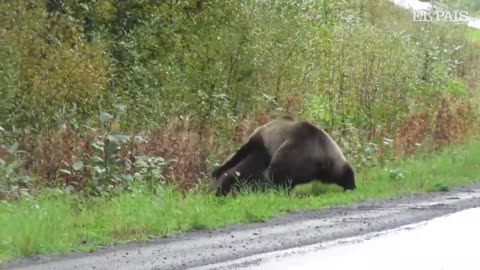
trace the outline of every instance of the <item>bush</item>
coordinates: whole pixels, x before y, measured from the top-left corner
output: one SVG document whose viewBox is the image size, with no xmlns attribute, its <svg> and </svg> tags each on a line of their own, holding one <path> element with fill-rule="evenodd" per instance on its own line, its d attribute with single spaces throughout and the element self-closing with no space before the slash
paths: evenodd
<svg viewBox="0 0 480 270">
<path fill-rule="evenodd" d="M 15 144 L 28 155 L 12 158 L 10 153 L 0 153 L 6 166 L 31 176 L 36 185 L 58 186 L 84 190 L 88 187 L 96 194 L 129 186 L 137 156 L 153 167 L 162 167 L 161 173 L 147 168 L 147 175 L 157 175 L 154 182 L 150 177 L 140 177 L 145 183 L 174 184 L 185 191 L 202 183 L 214 163 L 225 156 L 257 126 L 280 114 L 289 113 L 315 122 L 330 132 L 358 167 L 383 165 L 398 152 L 408 154 L 421 148 L 416 144 L 442 145 L 459 141 L 473 133 L 474 122 L 469 114 L 475 112 L 468 89 L 478 71 L 478 51 L 465 36 L 465 27 L 460 25 L 412 22 L 410 14 L 399 10 L 387 1 L 371 0 L 359 3 L 350 1 L 291 1 L 283 0 L 251 1 L 223 0 L 195 1 L 41 1 L 21 0 L 0 3 L 1 10 L 0 53 L 0 125 L 5 131 L 0 139 L 0 144 L 7 148 Z M 440 134 L 443 128 L 453 134 Z"/>
<path fill-rule="evenodd" d="M 46 16 L 44 12 L 45 3 L 41 1 L 37 2 L 23 0 L 21 1 L 8 1 L 0 4 L 0 8 L 6 12 L 2 13 L 0 20 L 4 27 L 0 33 L 2 41 L 0 50 L 8 56 L 0 61 L 7 66 L 4 72 L 9 76 L 3 76 L 2 93 L 6 97 L 4 101 L 7 106 L 1 114 L 0 122 L 5 124 L 5 128 L 17 128 L 32 127 L 38 130 L 53 128 L 66 119 L 78 118 L 85 119 L 98 113 L 98 98 L 106 87 L 108 60 L 99 44 L 82 42 L 82 29 L 67 17 L 51 15 Z"/>
</svg>

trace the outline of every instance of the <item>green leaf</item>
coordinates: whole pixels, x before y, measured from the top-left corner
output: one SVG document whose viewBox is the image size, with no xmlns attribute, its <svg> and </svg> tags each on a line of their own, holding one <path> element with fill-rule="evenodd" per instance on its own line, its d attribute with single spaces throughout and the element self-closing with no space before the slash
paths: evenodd
<svg viewBox="0 0 480 270">
<path fill-rule="evenodd" d="M 126 174 L 121 176 L 123 180 L 124 181 L 128 183 L 132 182 L 134 180 L 133 176 L 129 174 Z"/>
<path fill-rule="evenodd" d="M 111 142 L 120 143 L 124 143 L 128 142 L 129 138 L 129 136 L 128 135 L 118 134 L 110 134 L 109 136 L 108 134 L 108 138 Z"/>
<path fill-rule="evenodd" d="M 90 145 L 95 149 L 98 150 L 103 151 L 104 143 L 103 141 L 97 140 L 95 141 Z"/>
<path fill-rule="evenodd" d="M 65 193 L 69 194 L 75 191 L 75 187 L 71 185 L 69 185 L 65 187 L 64 190 Z"/>
<path fill-rule="evenodd" d="M 8 150 L 9 153 L 11 154 L 15 153 L 18 149 L 19 145 L 18 142 L 14 143 Z"/>
<path fill-rule="evenodd" d="M 83 169 L 84 165 L 85 164 L 81 161 L 76 161 L 78 162 L 74 162 L 72 165 L 72 168 L 76 171 L 78 171 L 82 169 Z"/>
<path fill-rule="evenodd" d="M 122 104 L 114 104 L 113 106 L 119 111 L 121 112 L 125 112 L 126 110 L 126 106 Z"/>
<path fill-rule="evenodd" d="M 97 172 L 95 173 L 102 174 L 106 172 L 106 169 L 102 167 L 98 166 L 94 166 L 93 169 Z"/>
<path fill-rule="evenodd" d="M 113 117 L 112 115 L 106 112 L 101 112 L 100 115 L 99 120 L 100 118 L 101 123 L 103 124 L 111 120 Z"/>
<path fill-rule="evenodd" d="M 83 8 L 84 10 L 88 12 L 89 10 L 89 9 L 88 5 L 84 3 L 80 3 L 79 6 Z"/>
<path fill-rule="evenodd" d="M 103 158 L 102 158 L 98 156 L 94 156 L 92 159 L 93 161 L 98 162 L 104 162 Z"/>
</svg>

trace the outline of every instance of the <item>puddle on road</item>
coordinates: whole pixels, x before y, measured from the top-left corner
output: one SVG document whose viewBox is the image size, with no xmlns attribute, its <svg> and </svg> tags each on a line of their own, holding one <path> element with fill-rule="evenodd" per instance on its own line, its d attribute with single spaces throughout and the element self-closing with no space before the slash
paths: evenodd
<svg viewBox="0 0 480 270">
<path fill-rule="evenodd" d="M 480 250 L 480 207 L 463 211 L 446 216 L 437 218 L 430 221 L 391 230 L 386 233 L 374 234 L 333 242 L 327 245 L 322 244 L 272 253 L 261 259 L 259 264 L 242 268 L 241 269 L 255 270 L 312 269 L 330 269 L 341 270 L 360 269 L 377 270 L 392 269 L 404 270 L 408 269 L 437 270 L 459 270 L 480 269 L 480 264 L 478 260 L 478 250 Z"/>
</svg>

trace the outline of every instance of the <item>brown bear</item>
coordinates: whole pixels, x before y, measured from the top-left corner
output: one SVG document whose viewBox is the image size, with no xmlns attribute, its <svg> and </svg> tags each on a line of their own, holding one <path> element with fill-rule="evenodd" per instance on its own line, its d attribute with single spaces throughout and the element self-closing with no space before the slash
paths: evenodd
<svg viewBox="0 0 480 270">
<path fill-rule="evenodd" d="M 260 183 L 269 180 L 275 185 L 283 186 L 290 190 L 298 184 L 302 184 L 315 180 L 319 180 L 325 183 L 334 183 L 342 187 L 346 190 L 352 190 L 356 188 L 354 171 L 352 167 L 346 160 L 342 152 L 334 140 L 324 131 L 305 121 L 296 121 L 289 117 L 282 117 L 257 128 L 251 135 L 246 143 L 244 144 L 221 165 L 212 172 L 217 190 L 217 195 L 225 195 L 229 193 L 234 185 L 242 181 L 249 183 Z"/>
</svg>

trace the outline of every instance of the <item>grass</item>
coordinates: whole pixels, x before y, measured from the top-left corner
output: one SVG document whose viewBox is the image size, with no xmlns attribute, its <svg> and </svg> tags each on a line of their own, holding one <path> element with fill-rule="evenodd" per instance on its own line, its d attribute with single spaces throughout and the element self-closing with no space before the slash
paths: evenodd
<svg viewBox="0 0 480 270">
<path fill-rule="evenodd" d="M 479 42 L 480 40 L 480 30 L 472 30 L 470 34 L 470 40 L 474 42 Z"/>
<path fill-rule="evenodd" d="M 321 208 L 371 199 L 381 199 L 403 195 L 433 191 L 444 191 L 454 187 L 469 184 L 480 174 L 480 142 L 475 142 L 467 145 L 449 148 L 436 155 L 419 155 L 413 159 L 390 165 L 390 170 L 379 168 L 364 169 L 358 175 L 358 190 L 351 192 L 343 192 L 335 186 L 315 183 L 298 187 L 295 196 L 287 196 L 279 191 L 256 194 L 247 192 L 235 197 L 217 198 L 211 195 L 194 193 L 183 196 L 172 189 L 167 189 L 156 195 L 139 188 L 114 198 L 95 198 L 86 199 L 53 191 L 47 191 L 35 198 L 23 199 L 12 203 L 0 202 L 0 262 L 17 257 L 26 256 L 33 254 L 76 251 L 93 251 L 97 246 L 134 240 L 147 240 L 151 236 L 165 236 L 176 232 L 214 228 L 236 223 L 261 222 L 278 215 L 293 211 Z"/>
</svg>

